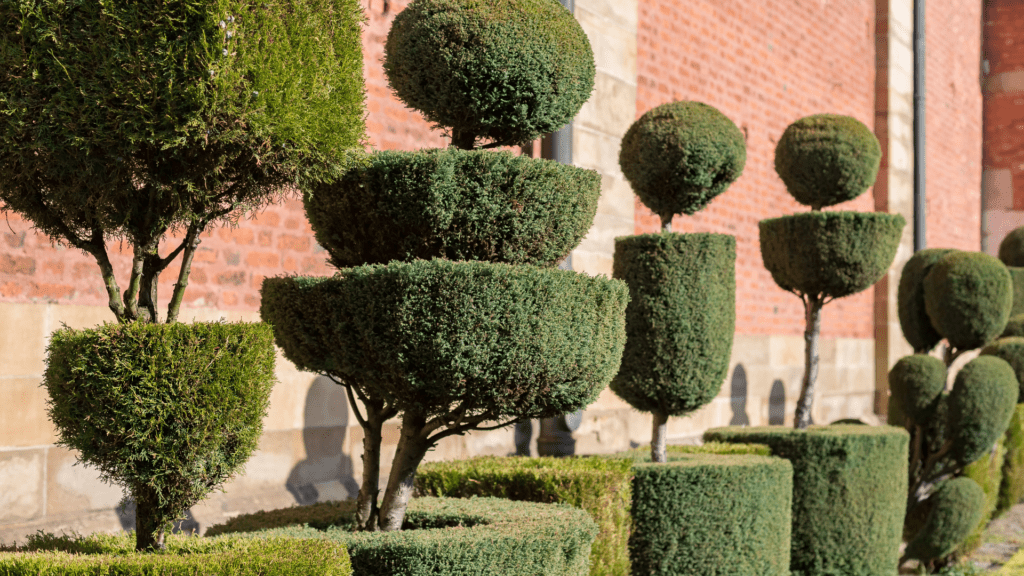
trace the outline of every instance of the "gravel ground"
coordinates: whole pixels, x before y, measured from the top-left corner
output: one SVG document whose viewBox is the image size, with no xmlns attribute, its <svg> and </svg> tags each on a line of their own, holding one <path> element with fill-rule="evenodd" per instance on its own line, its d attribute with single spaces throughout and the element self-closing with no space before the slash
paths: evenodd
<svg viewBox="0 0 1024 576">
<path fill-rule="evenodd" d="M 1024 544 L 1024 504 L 1019 504 L 1014 506 L 1001 517 L 992 522 L 986 530 L 982 546 L 971 556 L 970 561 L 978 567 L 990 573 L 995 572 L 1013 556 Z"/>
</svg>

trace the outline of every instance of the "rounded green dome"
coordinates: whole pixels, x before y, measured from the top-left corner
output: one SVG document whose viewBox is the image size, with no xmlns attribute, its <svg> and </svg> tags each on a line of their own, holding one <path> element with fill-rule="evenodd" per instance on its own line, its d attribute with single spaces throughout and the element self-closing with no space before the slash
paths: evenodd
<svg viewBox="0 0 1024 576">
<path fill-rule="evenodd" d="M 764 264 L 780 288 L 799 294 L 820 294 L 833 298 L 839 298 L 862 291 L 877 282 L 888 269 L 894 259 L 905 222 L 904 218 L 897 214 L 849 212 L 809 212 L 765 220 L 759 222 L 761 249 Z"/>
<path fill-rule="evenodd" d="M 702 209 L 742 174 L 746 159 L 746 149 L 744 135 L 731 120 L 714 107 L 698 102 L 685 101 L 665 104 L 650 110 L 633 123 L 622 140 L 619 161 L 623 173 L 642 202 L 665 222 L 670 222 L 673 215 L 682 213 L 690 215 Z"/>
<path fill-rule="evenodd" d="M 1020 390 L 1016 401 L 1018 404 L 1024 401 L 1024 380 L 1024 337 L 1004 337 L 997 340 L 982 349 L 981 355 L 991 355 L 1005 360 L 1014 370 Z"/>
<path fill-rule="evenodd" d="M 821 114 L 803 118 L 788 126 L 777 144 L 775 155 L 775 169 L 792 196 L 802 204 L 818 209 L 854 199 L 874 184 L 880 164 L 881 148 L 877 139 L 868 127 L 853 117 L 831 114 Z"/>
<path fill-rule="evenodd" d="M 1012 231 L 1005 237 L 1000 244 L 998 252 L 998 256 L 1001 261 L 1008 266 L 1020 267 L 1024 267 L 1024 227 L 1020 227 Z"/>
<path fill-rule="evenodd" d="M 927 562 L 947 556 L 951 553 L 966 539 L 982 520 L 986 501 L 985 492 L 977 482 L 967 477 L 955 477 L 939 484 L 934 492 L 925 503 L 930 510 L 924 525 L 914 538 L 908 543 L 905 553 L 907 557 Z"/>
<path fill-rule="evenodd" d="M 947 371 L 945 364 L 939 359 L 923 354 L 915 354 L 900 359 L 892 368 L 888 378 L 890 390 L 897 409 L 916 423 L 923 423 L 934 414 L 936 406 L 945 387 Z"/>
<path fill-rule="evenodd" d="M 953 444 L 949 454 L 961 465 L 970 464 L 988 452 L 1006 429 L 1013 414 L 1019 392 L 1019 386 L 1015 372 L 1009 363 L 995 355 L 982 355 L 969 362 L 957 373 L 952 390 L 948 398 L 948 426 Z"/>
<path fill-rule="evenodd" d="M 916 352 L 928 352 L 944 337 L 935 330 L 926 312 L 924 293 L 924 279 L 934 264 L 942 258 L 955 250 L 938 248 L 919 250 L 906 263 L 901 274 L 898 290 L 898 316 L 903 334 Z"/>
<path fill-rule="evenodd" d="M 414 0 L 395 19 L 385 44 L 384 68 L 391 87 L 405 104 L 423 113 L 427 120 L 452 131 L 453 143 L 462 148 L 471 148 L 479 138 L 503 145 L 518 145 L 533 141 L 542 134 L 553 132 L 568 124 L 592 94 L 596 69 L 593 53 L 586 35 L 571 13 L 556 0 Z"/>
<path fill-rule="evenodd" d="M 1019 314 L 1010 317 L 1001 335 L 1003 337 L 1024 337 L 1024 314 Z"/>
<path fill-rule="evenodd" d="M 981 347 L 1001 334 L 1008 320 L 1013 298 L 1010 274 L 1002 263 L 994 257 L 978 252 L 963 252 L 958 251 L 946 255 L 937 261 L 924 279 L 925 308 L 933 326 L 954 347 L 961 350 Z"/>
</svg>

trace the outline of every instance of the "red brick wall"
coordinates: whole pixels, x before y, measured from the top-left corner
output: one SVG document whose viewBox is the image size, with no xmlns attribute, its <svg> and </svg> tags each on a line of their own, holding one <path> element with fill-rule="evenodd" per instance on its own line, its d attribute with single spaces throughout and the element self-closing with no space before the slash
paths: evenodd
<svg viewBox="0 0 1024 576">
<path fill-rule="evenodd" d="M 313 241 L 312 233 L 297 196 L 293 195 L 251 219 L 243 220 L 237 228 L 221 227 L 207 231 L 196 256 L 186 296 L 186 305 L 227 309 L 256 310 L 259 304 L 258 289 L 264 277 L 285 274 L 325 275 L 332 272 L 325 262 L 325 254 Z M 97 267 L 92 257 L 73 249 L 53 246 L 48 239 L 34 231 L 29 223 L 13 214 L 8 214 L 0 229 L 0 302 L 54 302 L 88 305 L 105 305 L 107 300 Z M 407 5 L 409 0 L 390 0 L 385 12 L 385 0 L 363 0 L 368 19 L 363 37 L 365 77 L 367 84 L 367 123 L 371 146 L 386 149 L 410 149 L 443 146 L 445 141 L 415 112 L 407 109 L 391 95 L 382 68 L 383 44 L 395 14 Z M 109 247 L 123 290 L 130 265 L 130 254 L 115 243 Z M 167 301 L 177 274 L 176 267 L 161 274 L 161 300 Z M 165 254 L 174 244 L 166 242 Z"/>
<path fill-rule="evenodd" d="M 926 174 L 927 205 L 926 240 L 929 247 L 949 247 L 975 251 L 981 250 L 981 183 L 982 99 L 979 79 L 982 29 L 981 17 L 982 3 L 977 0 L 944 0 L 926 3 L 926 81 L 927 85 Z"/>
<path fill-rule="evenodd" d="M 676 217 L 674 228 L 683 231 L 709 231 L 733 234 L 737 237 L 737 332 L 749 334 L 799 334 L 804 330 L 803 306 L 796 297 L 778 288 L 762 265 L 756 224 L 760 219 L 807 210 L 789 196 L 773 168 L 775 143 L 788 124 L 806 115 L 824 112 L 852 115 L 871 127 L 874 115 L 874 3 L 863 1 L 823 2 L 819 0 L 643 0 L 639 10 L 637 115 L 671 100 L 699 100 L 719 108 L 747 134 L 748 157 L 744 174 L 730 189 L 694 217 Z M 871 290 L 830 304 L 823 316 L 823 333 L 828 336 L 872 337 L 873 329 Z M 638 202 L 636 232 L 657 231 L 659 220 Z M 873 201 L 870 192 L 838 209 L 873 210 Z"/>
<path fill-rule="evenodd" d="M 986 92 L 984 100 L 985 125 L 984 130 L 984 167 L 994 169 L 1010 169 L 1013 182 L 1013 210 L 1024 210 L 1024 90 Z M 1024 73 L 1024 0 L 991 0 L 986 10 L 984 54 L 989 64 L 989 76 L 1006 73 Z"/>
</svg>

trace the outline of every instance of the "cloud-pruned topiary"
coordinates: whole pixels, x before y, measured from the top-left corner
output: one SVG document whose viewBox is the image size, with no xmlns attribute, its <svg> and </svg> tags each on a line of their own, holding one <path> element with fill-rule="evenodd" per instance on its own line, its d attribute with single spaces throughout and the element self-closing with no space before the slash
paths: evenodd
<svg viewBox="0 0 1024 576">
<path fill-rule="evenodd" d="M 663 226 L 670 225 L 673 216 L 677 214 L 691 215 L 705 207 L 711 200 L 726 190 L 742 173 L 746 159 L 745 136 L 732 121 L 717 109 L 701 102 L 682 101 L 664 104 L 649 111 L 632 124 L 622 140 L 619 158 L 619 163 L 624 175 L 641 201 L 661 218 Z"/>
<path fill-rule="evenodd" d="M 1019 383 L 1024 381 L 1024 337 L 1004 337 L 994 341 L 981 350 L 981 354 L 994 356 L 1002 359 L 1009 363 L 1013 369 Z M 1024 384 L 1021 384 L 1020 392 L 1018 398 L 1014 401 L 1018 403 L 1024 402 Z"/>
<path fill-rule="evenodd" d="M 1013 414 L 1019 392 L 1019 384 L 1013 369 L 1004 359 L 990 355 L 983 355 L 969 362 L 958 372 L 950 395 L 948 419 L 952 444 L 950 455 L 961 465 L 972 463 L 986 453 L 1005 431 Z"/>
<path fill-rule="evenodd" d="M 816 210 L 854 199 L 873 185 L 880 165 L 881 148 L 877 139 L 868 127 L 853 117 L 831 114 L 821 114 L 803 118 L 788 126 L 777 144 L 775 155 L 775 168 L 790 194 L 799 202 Z"/>
<path fill-rule="evenodd" d="M 588 232 L 596 213 L 602 180 L 596 172 L 547 160 L 534 159 L 505 152 L 445 149 L 414 152 L 383 151 L 367 156 L 361 168 L 350 170 L 337 181 L 308 186 L 303 202 L 318 243 L 330 254 L 330 263 L 339 268 L 401 260 L 440 258 L 554 266 L 566 257 Z"/>
<path fill-rule="evenodd" d="M 275 353 L 271 328 L 264 324 L 157 324 L 137 322 L 126 324 L 106 324 L 98 328 L 82 330 L 64 328 L 51 335 L 43 384 L 49 393 L 49 415 L 58 432 L 60 445 L 80 452 L 80 460 L 99 470 L 105 478 L 121 485 L 137 505 L 137 548 L 162 547 L 165 528 L 236 473 L 257 447 L 274 377 Z"/>
<path fill-rule="evenodd" d="M 451 132 L 453 145 L 468 150 L 480 139 L 491 141 L 491 145 L 521 145 L 567 125 L 591 95 L 596 71 L 592 49 L 585 33 L 572 14 L 556 0 L 416 0 L 396 16 L 385 45 L 384 67 L 390 86 L 401 101 L 424 114 L 427 120 Z"/>
<path fill-rule="evenodd" d="M 965 477 L 956 477 L 940 483 L 929 498 L 931 511 L 918 535 L 909 542 L 904 555 L 904 559 L 918 559 L 925 563 L 942 558 L 954 551 L 958 545 L 966 539 L 982 519 L 985 503 L 985 494 L 982 488 L 972 479 Z"/>
<path fill-rule="evenodd" d="M 900 324 L 904 336 L 916 352 L 920 353 L 930 351 L 944 338 L 933 326 L 931 320 L 927 315 L 925 301 L 924 280 L 936 262 L 956 250 L 939 248 L 931 248 L 918 251 L 905 263 L 899 282 L 897 299 Z"/>
<path fill-rule="evenodd" d="M 1007 234 L 1001 242 L 998 251 L 998 257 L 1002 262 L 1008 266 L 1017 267 L 1024 267 L 1024 227 L 1020 227 Z"/>
<path fill-rule="evenodd" d="M 1008 320 L 1012 302 L 1012 284 L 1009 272 L 999 260 L 984 253 L 958 251 L 946 255 L 934 263 L 924 280 L 925 309 L 935 330 L 945 337 L 953 348 L 961 350 L 973 349 L 984 345 L 1001 334 Z"/>
<path fill-rule="evenodd" d="M 892 397 L 899 412 L 917 423 L 924 423 L 934 415 L 936 408 L 946 384 L 946 366 L 941 360 L 927 355 L 916 354 L 900 359 L 891 369 L 888 379 Z"/>
</svg>

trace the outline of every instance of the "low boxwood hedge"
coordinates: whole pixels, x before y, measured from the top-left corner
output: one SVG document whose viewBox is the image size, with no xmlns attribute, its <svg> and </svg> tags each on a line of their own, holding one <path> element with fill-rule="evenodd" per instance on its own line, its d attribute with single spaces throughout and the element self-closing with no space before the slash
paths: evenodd
<svg viewBox="0 0 1024 576">
<path fill-rule="evenodd" d="M 518 502 L 495 498 L 448 499 L 427 497 L 411 499 L 402 531 L 390 532 L 352 532 L 354 502 L 325 503 L 236 517 L 223 526 L 211 527 L 207 534 L 244 533 L 251 538 L 310 538 L 345 544 L 349 552 L 354 574 L 371 576 L 583 576 L 588 573 L 591 547 L 598 530 L 596 525 L 587 512 L 567 505 Z"/>
<path fill-rule="evenodd" d="M 793 515 L 791 570 L 794 576 L 888 576 L 896 573 L 906 504 L 908 447 L 909 435 L 905 430 L 890 426 L 875 427 L 851 425 L 836 425 L 797 430 L 781 427 L 732 427 L 713 429 L 705 433 L 705 440 L 768 444 L 773 454 L 791 460 L 794 471 Z"/>
<path fill-rule="evenodd" d="M 346 547 L 342 543 L 320 540 L 303 540 L 279 538 L 257 539 L 226 536 L 214 538 L 201 538 L 173 535 L 166 536 L 166 551 L 143 553 L 135 552 L 135 538 L 133 534 L 79 536 L 75 535 L 54 536 L 43 532 L 29 537 L 26 545 L 17 549 L 0 547 L 0 574 L 8 576 L 197 576 L 349 576 L 353 573 Z"/>
</svg>

